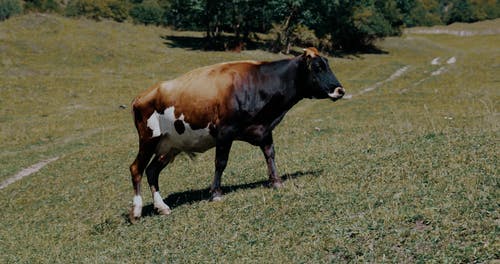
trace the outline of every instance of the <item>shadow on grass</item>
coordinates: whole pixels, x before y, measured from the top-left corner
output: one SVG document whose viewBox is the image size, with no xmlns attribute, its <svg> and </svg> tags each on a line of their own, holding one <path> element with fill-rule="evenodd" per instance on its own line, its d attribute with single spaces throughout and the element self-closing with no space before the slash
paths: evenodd
<svg viewBox="0 0 500 264">
<path fill-rule="evenodd" d="M 190 190 L 171 194 L 163 201 L 172 209 L 178 207 L 182 205 L 189 204 L 202 201 L 207 200 L 211 197 L 210 192 L 210 188 L 204 188 L 206 189 L 194 190 Z M 255 182 L 243 184 L 227 186 L 222 187 L 223 194 L 226 194 L 240 190 L 250 189 L 254 189 L 262 186 L 266 186 L 268 182 L 267 180 L 263 180 Z M 308 175 L 319 176 L 322 172 L 322 170 L 312 170 L 310 171 L 298 171 L 290 174 L 286 174 L 280 177 L 284 182 L 293 179 Z M 143 207 L 142 213 L 142 217 L 148 217 L 153 216 L 157 214 L 152 204 Z M 124 215 L 128 220 L 128 214 Z"/>
<path fill-rule="evenodd" d="M 273 41 L 255 40 L 244 42 L 232 36 L 222 36 L 210 42 L 206 37 L 184 36 L 178 36 L 164 35 L 160 37 L 163 39 L 166 46 L 172 48 L 181 48 L 191 50 L 218 51 L 234 51 L 238 52 L 242 50 L 254 50 L 258 49 L 262 50 L 271 51 L 275 49 Z M 333 57 L 348 58 L 359 58 L 364 54 L 389 54 L 389 52 L 381 49 L 375 45 L 369 45 L 367 46 L 359 47 L 355 49 L 349 50 L 321 51 L 324 53 Z M 294 56 L 298 56 L 303 53 L 302 48 L 295 47 L 295 49 L 291 49 L 288 53 Z"/>
<path fill-rule="evenodd" d="M 266 44 L 258 41 L 244 41 L 235 37 L 231 36 L 221 36 L 210 41 L 206 37 L 184 36 L 178 36 L 164 35 L 160 37 L 164 40 L 164 44 L 168 47 L 173 48 L 182 48 L 192 50 L 217 51 L 234 51 L 238 52 L 244 49 L 246 50 L 265 49 Z"/>
<path fill-rule="evenodd" d="M 164 40 L 165 40 L 164 44 L 169 47 L 172 48 L 183 48 L 193 50 L 204 50 L 206 47 L 206 38 L 202 37 L 179 36 L 170 36 L 166 35 L 160 37 Z"/>
</svg>

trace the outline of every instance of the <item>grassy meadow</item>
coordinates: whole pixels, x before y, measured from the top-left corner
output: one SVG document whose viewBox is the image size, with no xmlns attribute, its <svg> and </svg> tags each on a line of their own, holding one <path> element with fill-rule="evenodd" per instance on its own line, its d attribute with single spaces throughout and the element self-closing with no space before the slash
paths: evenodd
<svg viewBox="0 0 500 264">
<path fill-rule="evenodd" d="M 292 109 L 274 132 L 278 171 L 286 179 L 284 188 L 275 190 L 262 187 L 268 171 L 259 149 L 242 142 L 235 142 L 223 180 L 225 195 L 222 202 L 207 202 L 208 190 L 213 174 L 214 150 L 198 155 L 193 161 L 181 155 L 161 173 L 160 188 L 173 213 L 166 217 L 153 214 L 147 180 L 143 178 L 144 217 L 132 226 L 127 219 L 133 196 L 128 167 L 135 157 L 138 142 L 130 111 L 130 103 L 134 96 L 156 82 L 173 78 L 193 68 L 225 61 L 246 59 L 273 60 L 289 57 L 253 49 L 239 53 L 198 51 L 184 47 L 168 36 L 202 36 L 195 32 L 176 32 L 169 29 L 103 21 L 75 20 L 53 15 L 32 14 L 12 18 L 0 24 L 0 183 L 39 161 L 55 157 L 60 157 L 39 171 L 0 190 L 0 263 L 324 263 L 367 262 L 384 263 L 471 262 L 486 263 L 500 260 L 500 186 L 499 182 L 500 34 L 480 34 L 464 37 L 449 35 L 408 33 L 398 38 L 388 38 L 377 44 L 382 52 L 375 54 L 360 54 L 330 59 L 332 68 L 351 96 L 337 102 L 304 100 Z M 471 25 L 461 24 L 462 29 L 471 31 L 500 26 L 500 19 Z"/>
</svg>

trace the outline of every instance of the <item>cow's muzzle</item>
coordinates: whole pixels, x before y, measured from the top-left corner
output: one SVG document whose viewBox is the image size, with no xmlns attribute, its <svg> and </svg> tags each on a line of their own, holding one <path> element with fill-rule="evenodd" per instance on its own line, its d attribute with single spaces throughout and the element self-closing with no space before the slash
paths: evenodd
<svg viewBox="0 0 500 264">
<path fill-rule="evenodd" d="M 345 89 L 342 87 L 341 86 L 334 88 L 330 93 L 329 91 L 328 96 L 335 101 L 336 100 L 340 99 L 344 96 L 345 92 Z"/>
</svg>

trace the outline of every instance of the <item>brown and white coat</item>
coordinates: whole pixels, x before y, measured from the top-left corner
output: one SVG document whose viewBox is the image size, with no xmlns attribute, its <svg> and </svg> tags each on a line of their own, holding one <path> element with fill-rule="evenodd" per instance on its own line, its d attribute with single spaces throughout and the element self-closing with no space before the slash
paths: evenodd
<svg viewBox="0 0 500 264">
<path fill-rule="evenodd" d="M 276 172 L 272 131 L 291 107 L 304 98 L 329 98 L 335 101 L 344 95 L 344 90 L 330 68 L 326 58 L 322 57 L 315 48 L 304 49 L 304 54 L 294 58 L 270 62 L 242 61 L 223 63 L 195 69 L 175 79 L 159 83 L 151 87 L 136 97 L 132 104 L 135 123 L 139 136 L 139 151 L 137 157 L 130 167 L 135 195 L 130 215 L 132 220 L 139 218 L 142 212 L 141 183 L 142 173 L 146 170 L 148 182 L 153 196 L 154 206 L 160 214 L 170 214 L 170 209 L 164 202 L 159 192 L 158 179 L 160 171 L 180 153 L 185 152 L 189 154 L 203 152 L 214 147 L 216 148 L 215 173 L 211 188 L 212 200 L 219 200 L 222 196 L 220 183 L 222 173 L 226 166 L 231 145 L 234 140 L 241 140 L 260 147 L 266 160 L 268 167 L 270 186 L 279 187 L 282 183 Z"/>
</svg>

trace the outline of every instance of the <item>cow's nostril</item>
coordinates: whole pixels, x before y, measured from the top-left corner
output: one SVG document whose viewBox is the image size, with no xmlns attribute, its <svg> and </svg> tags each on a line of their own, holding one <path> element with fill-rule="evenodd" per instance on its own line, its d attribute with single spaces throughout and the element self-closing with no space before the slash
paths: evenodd
<svg viewBox="0 0 500 264">
<path fill-rule="evenodd" d="M 334 100 L 342 98 L 345 93 L 345 91 L 343 87 L 340 86 L 333 89 L 333 92 L 328 93 L 328 96 Z"/>
<path fill-rule="evenodd" d="M 345 94 L 345 91 L 343 87 L 339 87 L 335 88 L 335 90 L 338 94 L 343 95 Z"/>
</svg>

